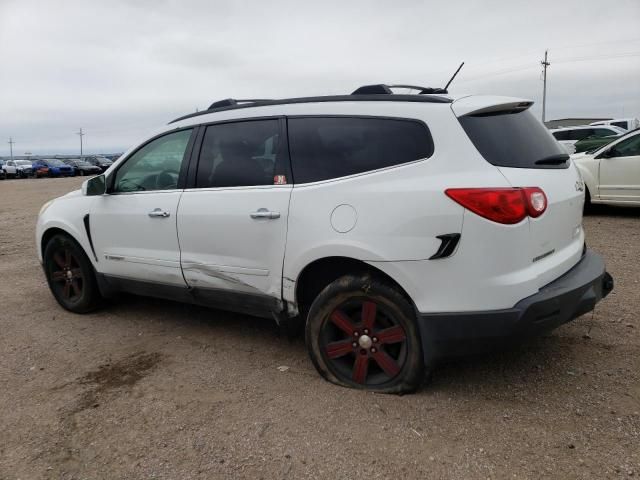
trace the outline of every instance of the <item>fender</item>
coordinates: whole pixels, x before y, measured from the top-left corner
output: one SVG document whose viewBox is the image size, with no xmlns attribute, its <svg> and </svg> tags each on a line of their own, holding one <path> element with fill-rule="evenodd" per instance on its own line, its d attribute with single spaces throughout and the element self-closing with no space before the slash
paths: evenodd
<svg viewBox="0 0 640 480">
<path fill-rule="evenodd" d="M 58 199 L 49 206 L 39 215 L 36 226 L 36 245 L 39 262 L 43 263 L 43 251 L 42 240 L 46 233 L 53 229 L 61 230 L 73 238 L 83 249 L 96 271 L 99 271 L 99 265 L 94 256 L 84 223 L 84 216 L 89 213 L 92 204 L 91 197 L 82 196 L 79 190 Z"/>
</svg>

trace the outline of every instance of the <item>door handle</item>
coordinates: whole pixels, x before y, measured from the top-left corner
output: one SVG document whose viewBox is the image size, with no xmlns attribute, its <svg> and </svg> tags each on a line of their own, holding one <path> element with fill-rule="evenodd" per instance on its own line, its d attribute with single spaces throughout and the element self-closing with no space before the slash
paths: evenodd
<svg viewBox="0 0 640 480">
<path fill-rule="evenodd" d="M 261 208 L 256 211 L 250 213 L 250 217 L 253 219 L 259 219 L 263 218 L 270 219 L 275 219 L 280 218 L 280 213 L 278 212 L 270 211 L 265 208 Z"/>
<path fill-rule="evenodd" d="M 148 213 L 148 216 L 154 218 L 154 217 L 158 217 L 165 218 L 170 216 L 170 213 L 166 211 L 159 208 L 155 208 L 155 209 Z"/>
</svg>

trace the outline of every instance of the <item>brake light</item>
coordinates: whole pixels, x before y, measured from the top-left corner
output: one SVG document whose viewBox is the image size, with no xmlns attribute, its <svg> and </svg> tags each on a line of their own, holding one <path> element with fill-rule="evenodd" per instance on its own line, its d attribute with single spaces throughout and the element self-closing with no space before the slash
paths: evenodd
<svg viewBox="0 0 640 480">
<path fill-rule="evenodd" d="M 535 218 L 543 214 L 547 206 L 547 200 L 543 191 L 537 187 L 527 187 L 525 188 L 457 188 L 445 190 L 445 194 L 467 209 L 483 217 L 495 222 L 503 224 L 515 224 L 520 222 L 528 216 Z"/>
</svg>

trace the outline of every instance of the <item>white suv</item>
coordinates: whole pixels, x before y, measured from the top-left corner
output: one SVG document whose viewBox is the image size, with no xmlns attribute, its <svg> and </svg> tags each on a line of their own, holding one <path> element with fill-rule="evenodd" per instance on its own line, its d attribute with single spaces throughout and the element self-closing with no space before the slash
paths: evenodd
<svg viewBox="0 0 640 480">
<path fill-rule="evenodd" d="M 202 112 L 181 117 L 124 154 L 105 174 L 86 181 L 83 188 L 43 205 L 37 224 L 37 247 L 52 294 L 65 309 L 85 313 L 119 290 L 178 300 L 275 319 L 280 323 L 302 319 L 311 358 L 321 376 L 337 384 L 383 392 L 413 391 L 437 359 L 502 341 L 510 342 L 555 327 L 589 311 L 614 287 L 600 256 L 586 249 L 581 223 L 585 189 L 576 169 L 545 127 L 529 111 L 532 102 L 513 98 L 436 94 L 394 95 L 385 84 L 364 87 L 349 95 L 266 101 L 221 101 Z"/>
</svg>

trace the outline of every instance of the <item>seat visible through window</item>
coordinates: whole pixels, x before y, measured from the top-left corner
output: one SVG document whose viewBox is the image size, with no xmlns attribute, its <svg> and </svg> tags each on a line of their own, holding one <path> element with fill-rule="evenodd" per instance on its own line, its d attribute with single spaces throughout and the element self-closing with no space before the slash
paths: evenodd
<svg viewBox="0 0 640 480">
<path fill-rule="evenodd" d="M 273 185 L 277 158 L 279 130 L 279 120 L 256 120 L 212 125 L 207 128 L 203 142 L 199 161 L 196 184 L 198 188 Z"/>
</svg>

